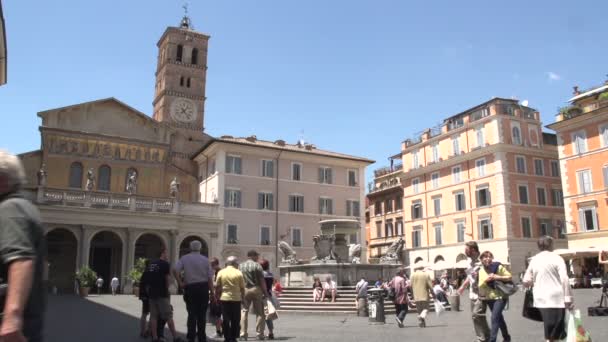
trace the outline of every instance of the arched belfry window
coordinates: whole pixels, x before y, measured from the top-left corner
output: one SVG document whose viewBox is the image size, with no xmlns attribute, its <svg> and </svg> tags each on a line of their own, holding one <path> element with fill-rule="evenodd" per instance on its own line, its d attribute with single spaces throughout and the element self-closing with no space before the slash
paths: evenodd
<svg viewBox="0 0 608 342">
<path fill-rule="evenodd" d="M 110 187 L 111 171 L 110 167 L 107 165 L 102 165 L 101 167 L 100 165 L 98 172 L 98 176 L 97 189 L 103 191 L 110 191 Z"/>
<path fill-rule="evenodd" d="M 198 49 L 194 48 L 192 51 L 191 60 L 191 64 L 196 65 L 197 65 L 198 59 Z"/>
<path fill-rule="evenodd" d="M 183 47 L 180 43 L 180 45 L 177 45 L 177 48 L 176 61 L 181 62 L 182 62 L 183 51 Z"/>
<path fill-rule="evenodd" d="M 180 78 L 180 86 L 184 86 L 184 78 L 182 75 Z"/>
<path fill-rule="evenodd" d="M 187 83 L 186 85 L 189 89 L 191 84 L 191 79 L 189 78 L 187 78 Z"/>
<path fill-rule="evenodd" d="M 81 188 L 82 186 L 83 167 L 81 163 L 79 162 L 73 162 L 70 167 L 69 178 L 69 187 L 74 188 Z"/>
</svg>

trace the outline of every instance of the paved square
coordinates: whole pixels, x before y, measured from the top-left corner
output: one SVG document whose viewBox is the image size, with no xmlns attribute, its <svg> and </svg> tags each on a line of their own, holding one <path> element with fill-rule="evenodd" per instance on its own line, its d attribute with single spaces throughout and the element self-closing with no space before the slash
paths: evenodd
<svg viewBox="0 0 608 342">
<path fill-rule="evenodd" d="M 415 314 L 409 312 L 403 329 L 398 328 L 392 316 L 387 317 L 386 325 L 370 325 L 367 318 L 362 318 L 350 315 L 304 315 L 284 314 L 275 323 L 275 334 L 278 340 L 297 341 L 390 341 L 406 340 L 415 341 L 473 341 L 473 327 L 471 322 L 467 298 L 461 305 L 464 311 L 458 312 L 448 312 L 437 318 L 434 313 L 429 313 L 427 329 L 417 328 Z M 142 341 L 138 336 L 138 317 L 140 310 L 140 302 L 133 296 L 113 296 L 101 295 L 83 299 L 73 296 L 50 297 L 47 315 L 47 341 L 68 342 Z M 543 341 L 542 324 L 530 321 L 521 317 L 521 311 L 523 298 L 522 294 L 516 294 L 511 301 L 511 307 L 504 313 L 513 341 Z M 587 317 L 586 308 L 599 300 L 600 290 L 585 290 L 575 290 L 576 306 L 583 312 L 583 323 L 590 332 L 594 341 L 608 341 L 608 317 Z M 186 317 L 185 306 L 181 297 L 175 296 L 171 298 L 175 309 L 175 317 L 178 330 L 183 334 L 186 330 Z M 208 325 L 207 334 L 214 335 L 215 329 Z M 250 336 L 254 334 L 254 326 L 250 324 Z"/>
</svg>

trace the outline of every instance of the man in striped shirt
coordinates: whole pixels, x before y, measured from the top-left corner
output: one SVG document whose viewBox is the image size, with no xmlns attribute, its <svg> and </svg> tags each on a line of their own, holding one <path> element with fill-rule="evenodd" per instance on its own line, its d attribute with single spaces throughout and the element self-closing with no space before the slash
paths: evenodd
<svg viewBox="0 0 608 342">
<path fill-rule="evenodd" d="M 262 266 L 258 263 L 259 255 L 256 250 L 250 250 L 247 255 L 249 259 L 245 262 L 240 264 L 239 269 L 243 275 L 245 283 L 245 293 L 242 300 L 241 323 L 241 329 L 240 338 L 247 339 L 248 335 L 247 331 L 248 325 L 248 315 L 250 307 L 253 306 L 253 311 L 256 316 L 256 334 L 259 341 L 264 339 L 265 316 L 264 311 L 264 302 L 267 291 L 266 285 L 263 276 Z"/>
</svg>

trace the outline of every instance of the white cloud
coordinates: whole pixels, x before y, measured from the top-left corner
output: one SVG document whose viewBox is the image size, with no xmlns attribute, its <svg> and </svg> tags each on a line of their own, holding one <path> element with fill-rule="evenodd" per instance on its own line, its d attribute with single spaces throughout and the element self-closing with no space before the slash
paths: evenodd
<svg viewBox="0 0 608 342">
<path fill-rule="evenodd" d="M 556 81 L 561 80 L 561 76 L 554 72 L 549 71 L 549 72 L 546 73 L 549 80 L 552 81 Z"/>
</svg>

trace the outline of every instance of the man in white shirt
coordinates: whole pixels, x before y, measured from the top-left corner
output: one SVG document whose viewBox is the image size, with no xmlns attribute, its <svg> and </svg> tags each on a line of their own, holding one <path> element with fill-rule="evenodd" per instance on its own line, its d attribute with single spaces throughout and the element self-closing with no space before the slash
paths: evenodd
<svg viewBox="0 0 608 342">
<path fill-rule="evenodd" d="M 331 276 L 327 276 L 326 281 L 323 285 L 322 298 L 323 302 L 325 298 L 331 294 L 332 302 L 335 302 L 335 300 L 337 293 L 337 287 L 336 283 L 332 280 Z"/>
<path fill-rule="evenodd" d="M 490 332 L 486 317 L 486 303 L 479 299 L 479 294 L 478 273 L 481 266 L 479 259 L 480 254 L 478 244 L 474 241 L 470 241 L 465 244 L 465 253 L 469 261 L 469 266 L 466 270 L 467 278 L 458 290 L 458 294 L 462 295 L 467 286 L 470 285 L 469 295 L 471 307 L 472 318 L 476 335 L 476 342 L 489 342 Z"/>
<path fill-rule="evenodd" d="M 365 301 L 367 298 L 367 293 L 369 284 L 368 283 L 365 278 L 366 277 L 362 277 L 360 281 L 356 284 L 356 286 L 355 290 L 357 295 L 355 301 L 357 311 L 359 308 L 359 302 L 360 300 Z"/>
<path fill-rule="evenodd" d="M 539 308 L 542 314 L 545 331 L 545 337 L 547 341 L 556 341 L 561 339 L 565 330 L 565 308 L 571 309 L 573 305 L 573 300 L 566 268 L 565 262 L 562 257 L 553 252 L 553 239 L 548 236 L 542 236 L 538 242 L 538 246 L 541 251 L 531 259 L 530 263 L 523 278 L 524 286 L 529 287 L 533 286 L 534 307 Z"/>
<path fill-rule="evenodd" d="M 112 295 L 114 295 L 115 297 L 119 284 L 119 280 L 115 275 L 111 280 L 110 286 L 111 284 Z"/>
<path fill-rule="evenodd" d="M 99 277 L 96 282 L 97 290 L 99 296 L 101 292 L 101 290 L 103 286 L 104 281 L 102 277 Z"/>
</svg>

